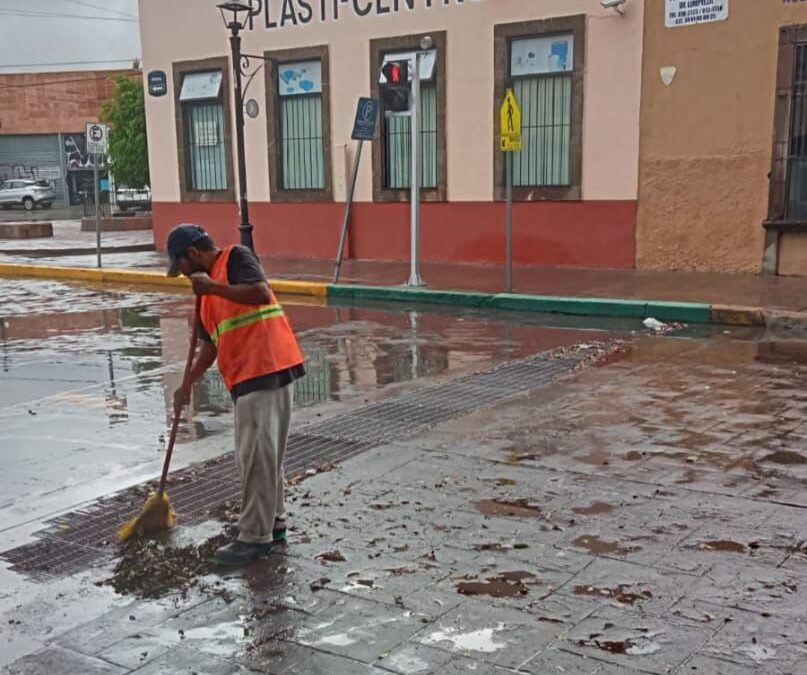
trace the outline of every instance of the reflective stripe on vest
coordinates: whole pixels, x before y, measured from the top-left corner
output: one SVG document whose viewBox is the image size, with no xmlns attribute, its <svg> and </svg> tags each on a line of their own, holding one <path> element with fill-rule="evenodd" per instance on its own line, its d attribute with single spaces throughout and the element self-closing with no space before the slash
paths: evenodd
<svg viewBox="0 0 807 675">
<path fill-rule="evenodd" d="M 253 325 L 259 322 L 284 316 L 284 312 L 279 303 L 262 307 L 254 311 L 226 319 L 219 324 L 211 335 L 211 340 L 217 346 L 221 335 L 235 330 Z"/>
</svg>

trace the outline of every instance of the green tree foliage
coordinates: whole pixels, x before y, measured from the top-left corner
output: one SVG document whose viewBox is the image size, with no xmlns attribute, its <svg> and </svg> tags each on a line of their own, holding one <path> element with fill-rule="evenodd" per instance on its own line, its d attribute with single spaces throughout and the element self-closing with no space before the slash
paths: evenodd
<svg viewBox="0 0 807 675">
<path fill-rule="evenodd" d="M 104 105 L 101 116 L 102 120 L 110 125 L 109 156 L 112 172 L 118 184 L 134 188 L 141 188 L 149 184 L 148 153 L 144 93 L 144 88 L 142 80 L 123 76 L 116 79 L 116 87 L 111 100 Z"/>
</svg>

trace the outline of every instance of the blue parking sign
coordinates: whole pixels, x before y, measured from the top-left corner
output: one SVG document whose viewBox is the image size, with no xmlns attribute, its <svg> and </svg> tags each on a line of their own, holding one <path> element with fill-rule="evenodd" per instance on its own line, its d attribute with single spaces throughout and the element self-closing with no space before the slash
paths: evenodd
<svg viewBox="0 0 807 675">
<path fill-rule="evenodd" d="M 351 136 L 352 140 L 365 141 L 372 141 L 374 136 L 380 105 L 379 100 L 368 98 L 360 98 L 357 108 L 356 117 L 352 134 Z"/>
</svg>

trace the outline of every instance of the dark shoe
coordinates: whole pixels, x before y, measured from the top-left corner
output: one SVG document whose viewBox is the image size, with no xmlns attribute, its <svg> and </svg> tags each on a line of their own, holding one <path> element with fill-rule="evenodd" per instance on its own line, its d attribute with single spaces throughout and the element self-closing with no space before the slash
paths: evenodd
<svg viewBox="0 0 807 675">
<path fill-rule="evenodd" d="M 212 559 L 219 565 L 232 566 L 236 566 L 245 565 L 269 554 L 272 548 L 272 544 L 256 544 L 243 542 L 239 540 L 235 541 L 218 549 Z"/>
<path fill-rule="evenodd" d="M 273 538 L 273 544 L 278 545 L 282 545 L 287 543 L 287 530 L 285 526 L 281 527 L 275 527 L 272 532 Z M 231 525 L 227 531 L 229 535 L 237 539 L 240 533 L 239 525 Z"/>
</svg>

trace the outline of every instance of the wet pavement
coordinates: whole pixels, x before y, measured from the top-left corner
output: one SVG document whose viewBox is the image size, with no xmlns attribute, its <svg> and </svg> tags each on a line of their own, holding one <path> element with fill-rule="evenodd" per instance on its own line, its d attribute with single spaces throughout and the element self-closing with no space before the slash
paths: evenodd
<svg viewBox="0 0 807 675">
<path fill-rule="evenodd" d="M 595 364 L 569 370 L 553 381 L 513 395 L 408 437 L 394 438 L 348 460 L 304 475 L 290 486 L 290 544 L 244 570 L 218 575 L 201 565 L 191 578 L 149 600 L 136 598 L 136 583 L 122 596 L 104 583 L 116 573 L 114 560 L 75 575 L 36 582 L 7 569 L 0 570 L 0 665 L 7 673 L 468 673 L 573 673 L 606 675 L 648 673 L 803 674 L 807 647 L 807 548 L 804 533 L 807 469 L 804 381 L 807 361 L 804 343 L 775 343 L 749 330 L 688 331 L 668 337 L 646 337 L 633 324 L 568 322 L 546 326 L 547 317 L 441 310 L 412 312 L 380 305 L 337 307 L 286 306 L 309 356 L 310 377 L 299 386 L 296 425 L 300 429 L 380 401 L 394 402 L 501 364 L 558 348 L 566 357 L 588 352 L 596 342 L 619 337 L 623 346 Z M 189 298 L 118 289 L 4 280 L 2 363 L 0 437 L 4 503 L 0 507 L 0 550 L 24 542 L 49 515 L 152 477 L 159 469 L 169 393 L 178 380 L 189 322 Z M 214 378 L 198 386 L 177 456 L 177 468 L 230 449 L 227 394 Z M 229 506 L 199 525 L 182 527 L 141 552 L 150 559 L 218 537 L 233 513 Z"/>
</svg>

